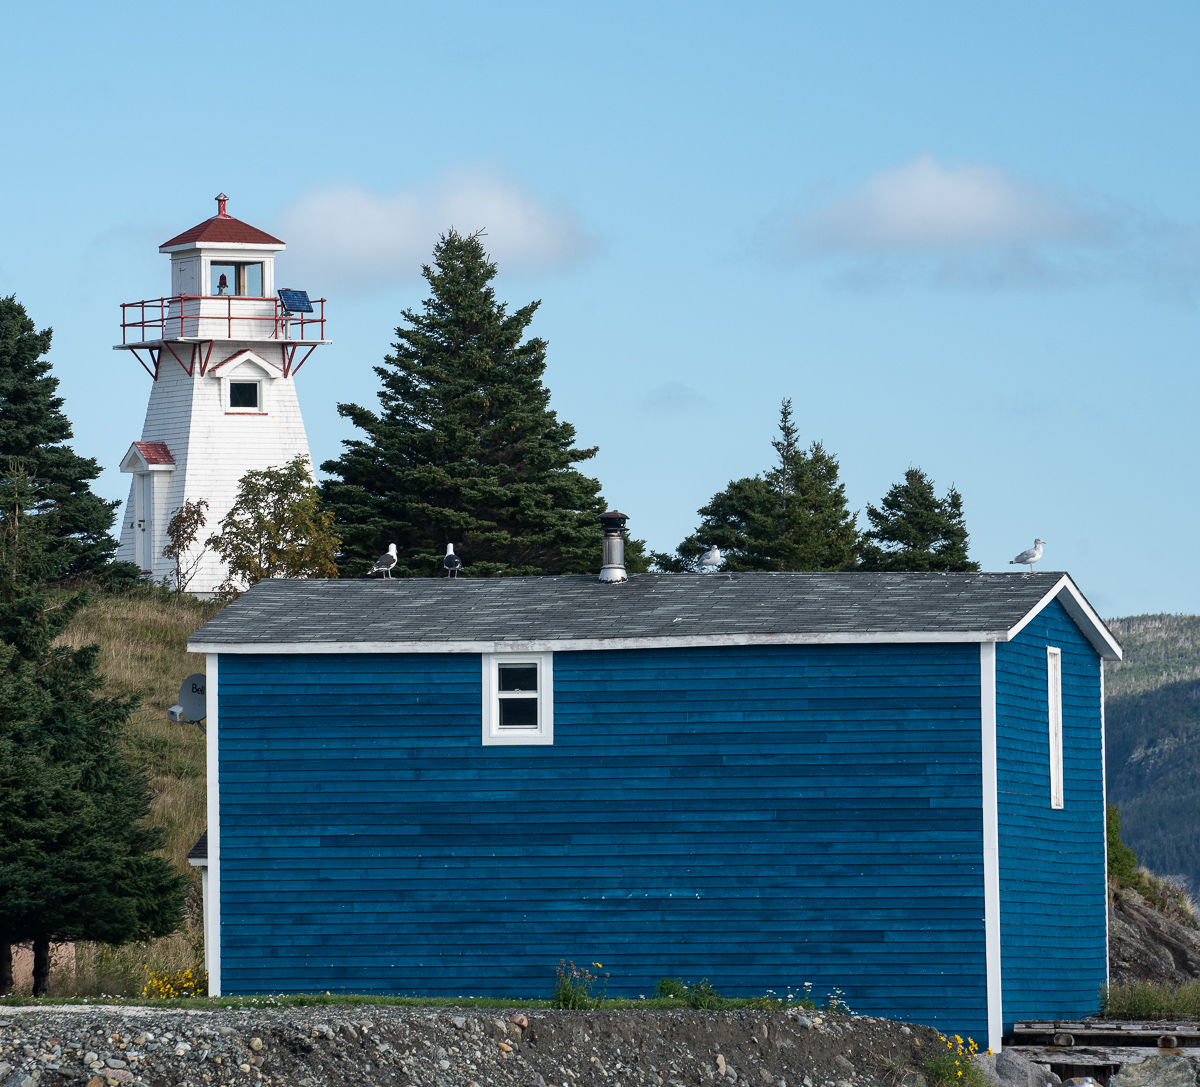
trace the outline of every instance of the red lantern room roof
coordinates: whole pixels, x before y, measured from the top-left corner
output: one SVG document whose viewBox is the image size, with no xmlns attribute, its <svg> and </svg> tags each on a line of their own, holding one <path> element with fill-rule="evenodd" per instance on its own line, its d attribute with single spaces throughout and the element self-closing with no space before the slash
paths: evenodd
<svg viewBox="0 0 1200 1087">
<path fill-rule="evenodd" d="M 283 246 L 284 242 L 267 233 L 228 215 L 225 210 L 228 198 L 222 193 L 216 198 L 218 205 L 217 215 L 162 243 L 160 249 L 196 242 L 272 245 Z"/>
</svg>

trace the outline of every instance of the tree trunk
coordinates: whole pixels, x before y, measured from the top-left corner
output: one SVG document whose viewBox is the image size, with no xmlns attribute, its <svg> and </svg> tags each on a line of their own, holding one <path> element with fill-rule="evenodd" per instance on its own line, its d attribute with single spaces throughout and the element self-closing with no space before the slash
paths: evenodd
<svg viewBox="0 0 1200 1087">
<path fill-rule="evenodd" d="M 32 996 L 48 996 L 48 989 L 50 970 L 50 941 L 44 937 L 33 940 L 33 987 Z"/>
<path fill-rule="evenodd" d="M 7 934 L 0 934 L 0 996 L 5 996 L 11 993 L 13 986 L 13 971 L 11 947 L 7 940 Z"/>
</svg>

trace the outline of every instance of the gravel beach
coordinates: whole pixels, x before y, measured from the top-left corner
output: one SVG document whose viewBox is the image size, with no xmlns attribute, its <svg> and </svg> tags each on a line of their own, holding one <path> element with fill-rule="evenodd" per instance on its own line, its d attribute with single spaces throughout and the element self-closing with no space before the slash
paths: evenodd
<svg viewBox="0 0 1200 1087">
<path fill-rule="evenodd" d="M 798 1012 L 621 1011 L 617 1012 L 425 1009 L 372 1006 L 196 1011 L 90 1005 L 0 1009 L 0 1087 L 57 1087 L 64 1084 L 205 1087 L 225 1083 L 325 1087 L 414 1084 L 423 1087 L 617 1087 L 623 1083 L 656 1087 L 709 1084 L 719 1087 L 882 1087 L 903 1081 L 905 1069 L 919 1069 L 940 1043 L 933 1029 L 862 1017 Z"/>
</svg>

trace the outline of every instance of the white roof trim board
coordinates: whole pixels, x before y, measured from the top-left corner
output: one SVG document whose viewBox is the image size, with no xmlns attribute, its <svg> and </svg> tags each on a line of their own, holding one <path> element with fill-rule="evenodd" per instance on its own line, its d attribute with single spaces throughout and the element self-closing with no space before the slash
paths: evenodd
<svg viewBox="0 0 1200 1087">
<path fill-rule="evenodd" d="M 578 576 L 534 578 L 262 581 L 188 640 L 192 652 L 243 654 L 456 653 L 537 652 L 746 645 L 974 643 L 1010 641 L 1052 600 L 1057 599 L 1103 659 L 1120 660 L 1121 647 L 1067 573 L 995 574 L 742 573 L 703 575 L 633 575 L 624 585 L 610 586 Z"/>
</svg>

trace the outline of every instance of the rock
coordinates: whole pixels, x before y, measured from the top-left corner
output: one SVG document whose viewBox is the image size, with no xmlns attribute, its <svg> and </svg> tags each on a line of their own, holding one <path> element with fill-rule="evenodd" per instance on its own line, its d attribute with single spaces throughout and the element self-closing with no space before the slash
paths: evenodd
<svg viewBox="0 0 1200 1087">
<path fill-rule="evenodd" d="M 249 1043 L 249 1047 L 252 1051 L 257 1052 L 263 1048 L 263 1043 L 260 1037 L 253 1037 Z M 342 1028 L 344 1030 L 350 1028 Z"/>
<path fill-rule="evenodd" d="M 456 1030 L 466 1030 L 466 1021 L 465 1017 L 459 1016 L 452 1017 L 452 1023 Z"/>
<path fill-rule="evenodd" d="M 227 1037 L 234 1035 L 236 1032 L 231 1028 L 227 1026 L 221 1026 L 217 1028 L 220 1035 Z"/>
<path fill-rule="evenodd" d="M 900 1028 L 902 1034 L 907 1035 L 911 1035 L 911 1029 L 907 1026 L 903 1026 Z"/>
<path fill-rule="evenodd" d="M 523 1029 L 528 1027 L 528 1021 L 526 1016 L 522 1014 L 518 1014 L 509 1018 L 508 1022 L 514 1024 Z"/>
<path fill-rule="evenodd" d="M 90 1065 L 98 1059 L 98 1055 L 94 1052 L 86 1052 L 83 1058 L 83 1063 L 86 1065 Z"/>
<path fill-rule="evenodd" d="M 439 1067 L 443 1070 L 448 1070 L 451 1066 L 450 1061 L 446 1059 L 441 1059 L 438 1063 Z"/>
<path fill-rule="evenodd" d="M 834 1056 L 834 1063 L 845 1072 L 852 1076 L 856 1073 L 853 1065 L 844 1055 L 838 1054 Z"/>
<path fill-rule="evenodd" d="M 720 1073 L 723 1077 L 726 1073 L 726 1064 L 724 1056 L 719 1053 L 716 1058 L 716 1063 Z"/>
<path fill-rule="evenodd" d="M 341 1033 L 348 1041 L 357 1043 L 359 1039 L 358 1034 L 350 1024 L 346 1023 L 341 1026 Z"/>
<path fill-rule="evenodd" d="M 523 1082 L 523 1087 L 547 1087 L 546 1082 L 541 1074 L 533 1071 Z"/>
<path fill-rule="evenodd" d="M 1170 1057 L 1152 1056 L 1137 1064 L 1125 1063 L 1109 1081 L 1109 1087 L 1196 1087 L 1196 1073 L 1189 1060 L 1182 1057 Z"/>
<path fill-rule="evenodd" d="M 249 1073 L 251 1068 L 250 1064 L 243 1063 L 238 1066 L 239 1070 L 244 1073 Z"/>
<path fill-rule="evenodd" d="M 6 1061 L 0 1061 L 0 1080 L 2 1080 L 10 1074 L 13 1070 L 13 1065 Z"/>
<path fill-rule="evenodd" d="M 1061 1082 L 1058 1076 L 1052 1073 L 1044 1066 L 1028 1060 L 1008 1050 L 1003 1050 L 999 1055 L 979 1054 L 973 1059 L 974 1063 L 988 1081 L 996 1087 L 1057 1087 Z"/>
<path fill-rule="evenodd" d="M 18 1070 L 5 1081 L 3 1087 L 35 1087 L 37 1081 L 30 1075 L 21 1070 Z"/>
<path fill-rule="evenodd" d="M 900 1083 L 900 1087 L 927 1087 L 927 1082 L 926 1078 L 923 1074 L 912 1072 L 908 1072 L 903 1075 Z"/>
<path fill-rule="evenodd" d="M 97 1075 L 93 1075 L 86 1083 L 85 1087 L 105 1087 L 104 1082 L 101 1077 Z"/>
<path fill-rule="evenodd" d="M 127 1063 L 126 1061 L 114 1058 L 108 1058 L 105 1062 L 106 1066 L 111 1069 L 122 1069 L 127 1067 Z"/>
<path fill-rule="evenodd" d="M 797 1015 L 795 1022 L 798 1027 L 806 1029 L 811 1029 L 814 1025 L 812 1020 L 806 1016 L 802 1015 Z"/>
<path fill-rule="evenodd" d="M 765 1068 L 760 1067 L 759 1070 L 760 1075 L 764 1082 L 769 1085 L 774 1083 L 774 1076 Z"/>
<path fill-rule="evenodd" d="M 1131 887 L 1110 893 L 1109 926 L 1110 955 L 1112 963 L 1112 983 L 1139 980 L 1176 984 L 1190 983 L 1200 976 L 1200 931 L 1188 922 L 1182 910 L 1170 917 L 1154 907 Z"/>
</svg>

